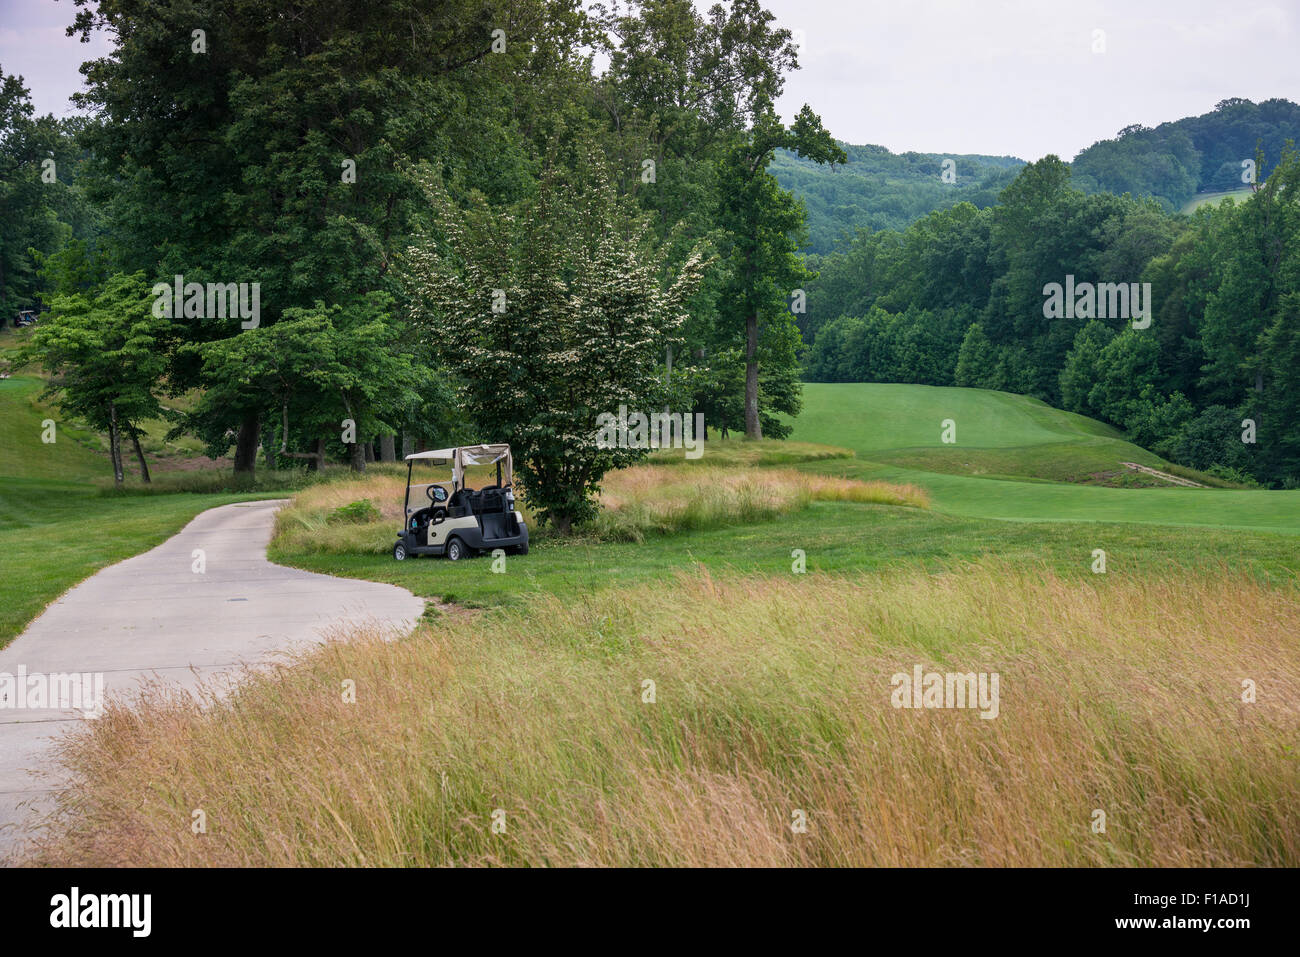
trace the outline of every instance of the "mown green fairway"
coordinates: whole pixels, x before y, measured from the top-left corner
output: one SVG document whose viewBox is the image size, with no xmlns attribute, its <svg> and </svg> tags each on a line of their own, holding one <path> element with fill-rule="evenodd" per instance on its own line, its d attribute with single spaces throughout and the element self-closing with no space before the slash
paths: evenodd
<svg viewBox="0 0 1300 957">
<path fill-rule="evenodd" d="M 395 562 L 388 553 L 301 553 L 271 545 L 271 561 L 322 573 L 397 584 L 420 596 L 484 607 L 513 604 L 544 593 L 575 601 L 605 588 L 656 587 L 670 602 L 676 573 L 754 573 L 793 577 L 795 549 L 804 552 L 807 574 L 849 574 L 918 565 L 934 573 L 988 560 L 1051 570 L 1062 577 L 1092 579 L 1092 550 L 1104 548 L 1110 575 L 1156 575 L 1181 571 L 1241 572 L 1263 578 L 1291 578 L 1300 573 L 1300 551 L 1293 536 L 1209 528 L 1194 531 L 1157 525 L 982 520 L 909 508 L 843 503 L 819 503 L 780 520 L 648 538 L 642 543 L 567 542 L 540 535 L 527 556 L 507 556 L 503 574 L 494 572 L 488 555 L 453 563 L 436 557 Z"/>
<path fill-rule="evenodd" d="M 949 419 L 955 421 L 958 447 L 1009 449 L 1067 441 L 1076 442 L 1099 437 L 1124 448 L 1124 455 L 1150 455 L 1123 440 L 1119 432 L 1092 419 L 1057 410 L 1037 400 L 1014 394 L 984 390 L 917 385 L 844 383 L 836 384 L 804 384 L 804 412 L 794 421 L 800 437 L 808 441 L 829 442 L 827 438 L 810 439 L 813 434 L 837 436 L 835 444 L 851 447 L 862 457 L 869 451 L 890 451 L 915 448 L 952 449 L 941 441 L 942 422 Z"/>
<path fill-rule="evenodd" d="M 991 391 L 890 384 L 806 384 L 803 413 L 795 420 L 794 439 L 848 446 L 858 454 L 858 460 L 809 464 L 820 471 L 919 484 L 932 492 L 934 510 L 960 516 L 1010 521 L 1134 523 L 1243 529 L 1300 535 L 1300 491 L 1168 488 L 1113 488 L 1060 481 L 1123 468 L 1124 460 L 1162 469 L 1167 463 L 1124 440 L 1107 426 L 1024 397 Z M 955 421 L 957 443 L 945 445 L 940 439 L 944 419 Z"/>
</svg>

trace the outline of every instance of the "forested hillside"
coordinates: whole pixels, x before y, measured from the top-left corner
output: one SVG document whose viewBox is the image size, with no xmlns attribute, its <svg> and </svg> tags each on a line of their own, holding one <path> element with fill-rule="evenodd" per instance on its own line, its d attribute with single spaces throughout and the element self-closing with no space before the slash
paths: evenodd
<svg viewBox="0 0 1300 957">
<path fill-rule="evenodd" d="M 1025 168 L 991 209 L 965 204 L 931 213 L 906 229 L 867 234 L 822 260 L 800 324 L 808 349 L 806 377 L 813 382 L 900 382 L 981 387 L 1025 394 L 1123 427 L 1136 442 L 1184 465 L 1291 487 L 1300 482 L 1300 156 L 1287 149 L 1272 157 L 1271 175 L 1246 202 L 1203 207 L 1190 218 L 1169 214 L 1155 200 L 1078 190 L 1065 162 L 1050 156 Z"/>
<path fill-rule="evenodd" d="M 1271 99 L 1258 104 L 1242 99 L 1221 101 L 1213 111 L 1148 128 L 1135 124 L 1082 150 L 1071 164 L 1074 186 L 1086 193 L 1105 192 L 1155 198 L 1166 211 L 1176 212 L 1196 194 L 1240 189 L 1248 184 L 1244 162 L 1255 162 L 1257 145 L 1262 146 L 1265 163 L 1252 175 L 1262 182 L 1288 140 L 1300 141 L 1300 105 L 1284 99 Z M 992 205 L 1025 162 L 1015 157 L 907 152 L 896 155 L 883 147 L 842 144 L 849 158 L 846 165 L 832 169 L 779 153 L 771 167 L 781 183 L 801 197 L 808 211 L 808 253 L 826 255 L 842 240 L 851 239 L 861 228 L 901 230 L 928 213 L 967 201 L 979 209 Z M 948 182 L 943 176 L 945 159 L 953 161 Z"/>
<path fill-rule="evenodd" d="M 860 230 L 902 229 L 927 213 L 966 201 L 981 209 L 994 203 L 1000 190 L 1010 183 L 1025 162 L 1014 157 L 906 152 L 898 155 L 881 146 L 841 144 L 848 157 L 848 163 L 831 169 L 782 150 L 771 165 L 780 184 L 800 196 L 807 208 L 809 228 L 808 251 L 820 254 L 828 253 L 840 239 L 851 238 Z"/>
<path fill-rule="evenodd" d="M 1234 98 L 1221 101 L 1212 112 L 1161 124 L 1153 129 L 1134 124 L 1120 131 L 1115 138 L 1101 141 L 1080 152 L 1072 164 L 1077 186 L 1087 192 L 1105 191 L 1157 197 L 1168 210 L 1177 210 L 1197 192 L 1236 190 L 1251 181 L 1250 176 L 1261 182 L 1278 159 L 1288 140 L 1300 142 L 1300 105 L 1285 99 L 1270 99 L 1258 104 L 1246 99 Z M 1255 161 L 1257 149 L 1262 149 L 1265 163 L 1252 174 L 1243 164 Z"/>
</svg>

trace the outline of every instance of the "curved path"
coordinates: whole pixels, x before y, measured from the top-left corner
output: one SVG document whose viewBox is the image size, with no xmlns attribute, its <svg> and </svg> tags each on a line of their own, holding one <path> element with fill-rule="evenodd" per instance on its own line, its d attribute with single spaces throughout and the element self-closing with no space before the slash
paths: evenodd
<svg viewBox="0 0 1300 957">
<path fill-rule="evenodd" d="M 273 565 L 265 559 L 275 513 L 284 501 L 261 501 L 223 506 L 200 513 L 178 534 L 150 551 L 104 569 L 60 597 L 0 654 L 0 696 L 16 692 L 9 675 L 102 673 L 104 694 L 135 691 L 143 679 L 157 677 L 191 688 L 201 681 L 270 659 L 276 653 L 320 642 L 326 632 L 340 626 L 370 624 L 405 634 L 423 613 L 424 601 L 392 585 L 344 579 Z M 88 717 L 82 711 L 14 707 L 16 699 L 0 706 L 0 861 L 11 855 L 31 832 L 33 816 L 50 805 L 52 794 L 65 785 L 52 755 L 54 737 Z M 195 550 L 203 550 L 204 571 L 195 571 Z M 88 517 L 85 535 L 94 535 L 94 517 Z"/>
</svg>

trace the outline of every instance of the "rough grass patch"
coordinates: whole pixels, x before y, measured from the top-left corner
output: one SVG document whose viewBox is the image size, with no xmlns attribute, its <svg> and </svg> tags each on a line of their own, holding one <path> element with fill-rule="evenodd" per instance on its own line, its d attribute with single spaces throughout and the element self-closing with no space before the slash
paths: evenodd
<svg viewBox="0 0 1300 957">
<path fill-rule="evenodd" d="M 863 481 L 811 474 L 790 469 L 705 467 L 688 469 L 659 465 L 641 465 L 607 475 L 600 496 L 602 510 L 586 532 L 599 539 L 614 541 L 642 541 L 647 535 L 699 530 L 767 521 L 798 511 L 814 501 L 840 501 L 920 507 L 928 507 L 928 494 L 916 486 Z"/>
<path fill-rule="evenodd" d="M 1063 581 L 1045 570 L 989 565 L 936 576 L 913 570 L 870 576 L 681 577 L 673 582 L 569 598 L 540 597 L 527 610 L 495 612 L 391 641 L 361 632 L 252 679 L 231 697 L 200 704 L 183 695 L 152 694 L 137 711 L 115 706 L 69 741 L 64 754 L 81 785 L 64 796 L 56 830 L 36 860 L 54 865 L 677 865 L 1294 866 L 1300 862 L 1300 783 L 1294 746 L 1300 719 L 1300 586 L 1271 587 L 1232 575 Z M 918 664 L 939 671 L 1000 672 L 1001 715 L 985 721 L 974 711 L 894 709 L 889 678 Z M 208 833 L 197 840 L 188 825 L 197 806 L 207 812 Z M 1254 678 L 1261 693 L 1253 705 L 1241 701 L 1241 678 Z M 507 813 L 507 834 L 491 833 L 491 814 L 499 807 Z M 808 834 L 790 831 L 793 809 L 808 813 Z M 357 704 L 341 700 L 341 677 L 356 681 Z M 1095 808 L 1107 813 L 1106 834 L 1090 831 Z M 641 700 L 647 677 L 657 685 L 654 705 Z"/>
</svg>

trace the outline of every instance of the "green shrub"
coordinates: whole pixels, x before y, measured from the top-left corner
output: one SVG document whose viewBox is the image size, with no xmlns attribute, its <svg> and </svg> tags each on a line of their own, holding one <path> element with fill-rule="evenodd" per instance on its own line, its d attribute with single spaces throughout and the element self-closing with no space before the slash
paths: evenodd
<svg viewBox="0 0 1300 957">
<path fill-rule="evenodd" d="M 362 499 L 334 509 L 327 520 L 329 524 L 364 524 L 374 522 L 380 519 L 380 511 L 370 499 Z"/>
<path fill-rule="evenodd" d="M 1220 464 L 1213 464 L 1205 470 L 1208 475 L 1248 488 L 1263 488 L 1263 486 L 1251 476 L 1231 466 Z"/>
</svg>

